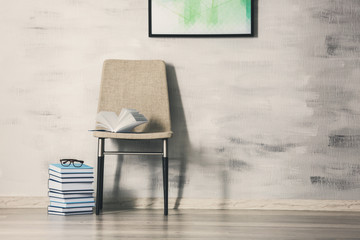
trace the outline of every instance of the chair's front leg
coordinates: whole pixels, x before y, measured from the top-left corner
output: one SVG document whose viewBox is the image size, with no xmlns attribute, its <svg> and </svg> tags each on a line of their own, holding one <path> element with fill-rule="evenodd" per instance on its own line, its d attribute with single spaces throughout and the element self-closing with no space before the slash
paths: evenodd
<svg viewBox="0 0 360 240">
<path fill-rule="evenodd" d="M 167 139 L 163 139 L 163 155 L 162 159 L 163 175 L 163 182 L 164 200 L 164 215 L 167 216 L 168 214 L 168 143 Z"/>
<path fill-rule="evenodd" d="M 102 210 L 103 202 L 103 193 L 104 165 L 104 151 L 105 139 L 103 138 L 99 138 L 98 141 L 98 152 L 97 171 L 97 182 L 96 201 L 96 215 L 99 215 L 101 208 Z"/>
</svg>

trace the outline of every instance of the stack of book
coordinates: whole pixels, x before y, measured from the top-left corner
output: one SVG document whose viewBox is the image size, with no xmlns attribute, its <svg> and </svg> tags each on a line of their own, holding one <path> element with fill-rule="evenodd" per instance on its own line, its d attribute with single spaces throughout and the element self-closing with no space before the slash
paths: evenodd
<svg viewBox="0 0 360 240">
<path fill-rule="evenodd" d="M 84 164 L 80 167 L 75 167 L 71 165 L 67 167 L 65 167 L 60 164 L 51 164 L 49 167 L 49 192 L 50 204 L 48 207 L 48 213 L 58 215 L 69 215 L 92 214 L 95 203 L 93 195 L 94 192 L 93 187 L 93 182 L 94 178 L 93 173 L 93 168 Z"/>
</svg>

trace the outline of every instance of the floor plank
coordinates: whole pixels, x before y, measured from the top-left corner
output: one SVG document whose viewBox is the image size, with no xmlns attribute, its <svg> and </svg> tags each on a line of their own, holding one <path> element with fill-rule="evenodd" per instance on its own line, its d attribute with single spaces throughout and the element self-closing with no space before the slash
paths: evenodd
<svg viewBox="0 0 360 240">
<path fill-rule="evenodd" d="M 248 210 L 181 210 L 177 211 L 171 210 L 168 217 L 163 216 L 161 210 L 134 210 L 106 211 L 102 215 L 62 216 L 47 215 L 46 209 L 0 209 L 0 239 L 53 239 L 81 239 L 214 239 L 274 239 L 278 240 L 287 239 L 314 239 L 318 240 L 345 239 L 351 240 L 360 239 L 360 212 L 326 212 L 304 211 L 270 211 Z"/>
</svg>

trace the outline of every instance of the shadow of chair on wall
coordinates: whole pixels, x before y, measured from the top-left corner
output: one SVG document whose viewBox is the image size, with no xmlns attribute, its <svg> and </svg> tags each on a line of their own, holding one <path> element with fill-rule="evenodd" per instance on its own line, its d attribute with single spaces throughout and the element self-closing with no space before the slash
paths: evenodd
<svg viewBox="0 0 360 240">
<path fill-rule="evenodd" d="M 169 203 L 169 209 L 178 209 L 181 204 L 186 183 L 186 174 L 189 154 L 191 150 L 185 116 L 179 87 L 174 65 L 166 64 L 166 70 L 168 85 L 172 131 L 174 132 L 173 137 L 169 139 L 169 199 L 176 197 L 175 203 L 172 207 Z M 116 164 L 113 185 L 111 189 L 104 186 L 104 209 L 107 211 L 114 211 L 124 209 L 131 209 L 136 207 L 137 196 L 135 195 L 136 189 L 125 189 L 120 186 L 122 174 L 122 169 L 125 159 L 128 164 L 145 166 L 149 171 L 148 187 L 149 191 L 148 201 L 145 207 L 151 209 L 155 203 L 156 195 L 160 188 L 162 194 L 162 167 L 161 158 L 154 156 L 124 156 L 118 155 Z M 161 149 L 161 141 L 149 141 L 145 140 L 135 145 L 136 149 Z M 126 150 L 134 150 L 134 144 L 130 142 L 122 140 L 112 139 L 112 143 L 117 149 Z M 174 189 L 176 189 L 176 196 L 174 196 Z M 105 163 L 105 172 L 106 170 L 106 161 Z"/>
</svg>

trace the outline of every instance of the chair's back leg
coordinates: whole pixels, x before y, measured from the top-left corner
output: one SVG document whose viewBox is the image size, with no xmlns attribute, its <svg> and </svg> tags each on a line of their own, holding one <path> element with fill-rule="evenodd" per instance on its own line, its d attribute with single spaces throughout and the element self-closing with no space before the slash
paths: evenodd
<svg viewBox="0 0 360 240">
<path fill-rule="evenodd" d="M 168 214 L 168 139 L 163 139 L 163 155 L 162 159 L 163 175 L 163 182 L 164 200 L 164 215 L 167 216 Z"/>
<path fill-rule="evenodd" d="M 104 157 L 105 143 L 105 139 L 103 138 L 99 138 L 98 141 L 98 152 L 97 171 L 97 182 L 96 201 L 96 215 L 99 215 L 101 208 L 102 210 L 103 202 L 103 189 L 104 169 Z"/>
</svg>

